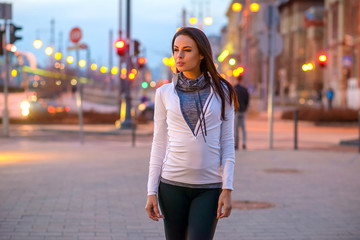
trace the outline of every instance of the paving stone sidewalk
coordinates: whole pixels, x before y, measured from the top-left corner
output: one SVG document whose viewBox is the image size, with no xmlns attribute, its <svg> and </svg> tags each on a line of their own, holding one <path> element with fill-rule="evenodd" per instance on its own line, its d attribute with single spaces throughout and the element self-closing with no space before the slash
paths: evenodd
<svg viewBox="0 0 360 240">
<path fill-rule="evenodd" d="M 44 142 L 24 140 L 0 140 L 0 240 L 147 240 L 164 239 L 162 222 L 152 222 L 146 215 L 145 210 L 147 170 L 151 142 L 140 144 L 134 149 L 127 144 L 110 141 L 104 141 L 100 139 L 88 141 L 82 146 L 74 140 L 67 142 Z M 230 218 L 219 221 L 215 239 L 220 240 L 300 240 L 304 239 L 323 240 L 360 240 L 360 155 L 356 153 L 327 151 L 251 150 L 237 152 L 236 158 L 234 201 L 243 200 L 273 203 L 275 207 L 267 209 L 247 210 L 234 209 Z M 299 170 L 292 173 L 282 173 L 267 171 L 278 169 Z"/>
</svg>

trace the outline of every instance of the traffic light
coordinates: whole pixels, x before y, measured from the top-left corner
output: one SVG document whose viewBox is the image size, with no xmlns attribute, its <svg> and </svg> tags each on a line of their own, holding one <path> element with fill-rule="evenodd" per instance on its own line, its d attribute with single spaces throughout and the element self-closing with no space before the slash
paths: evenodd
<svg viewBox="0 0 360 240">
<path fill-rule="evenodd" d="M 141 87 L 145 89 L 148 88 L 149 84 L 145 81 L 143 83 L 142 81 Z"/>
<path fill-rule="evenodd" d="M 139 66 L 139 69 L 144 67 L 145 63 L 146 65 L 147 59 L 144 57 L 139 57 L 137 61 Z"/>
<path fill-rule="evenodd" d="M 136 40 L 134 40 L 134 55 L 136 58 L 139 54 L 140 52 L 139 46 L 140 48 L 140 42 Z"/>
<path fill-rule="evenodd" d="M 320 56 L 319 54 L 318 61 L 320 66 L 322 67 L 326 67 L 327 59 L 327 55 L 323 54 L 321 54 Z"/>
<path fill-rule="evenodd" d="M 115 46 L 117 50 L 117 54 L 120 56 L 124 56 L 125 55 L 128 48 L 128 46 L 126 42 L 124 41 L 126 40 L 120 39 L 117 42 L 116 40 Z"/>
<path fill-rule="evenodd" d="M 21 40 L 22 38 L 23 37 L 16 36 L 16 31 L 20 30 L 23 28 L 21 27 L 15 26 L 14 24 L 10 24 L 10 44 L 14 44 L 17 40 Z"/>
</svg>

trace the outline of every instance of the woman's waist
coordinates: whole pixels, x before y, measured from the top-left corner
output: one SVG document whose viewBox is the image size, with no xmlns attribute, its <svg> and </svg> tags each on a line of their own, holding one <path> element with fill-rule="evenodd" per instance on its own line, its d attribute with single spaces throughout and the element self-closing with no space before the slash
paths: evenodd
<svg viewBox="0 0 360 240">
<path fill-rule="evenodd" d="M 222 186 L 222 182 L 204 183 L 196 184 L 180 182 L 167 179 L 161 177 L 160 181 L 164 183 L 176 186 L 190 188 L 208 189 L 221 188 Z"/>
</svg>

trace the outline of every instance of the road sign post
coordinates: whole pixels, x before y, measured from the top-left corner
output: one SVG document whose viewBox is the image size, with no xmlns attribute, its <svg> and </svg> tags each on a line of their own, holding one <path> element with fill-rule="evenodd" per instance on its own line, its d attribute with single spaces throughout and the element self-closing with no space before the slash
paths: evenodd
<svg viewBox="0 0 360 240">
<path fill-rule="evenodd" d="M 82 145 L 84 142 L 83 125 L 83 108 L 82 104 L 83 96 L 83 85 L 80 80 L 80 71 L 78 61 L 79 63 L 79 44 L 78 44 L 82 37 L 82 32 L 80 28 L 76 27 L 74 27 L 70 32 L 70 40 L 75 44 L 76 54 L 77 74 L 78 72 L 77 88 L 76 97 L 77 101 L 76 101 L 78 109 L 78 113 L 80 132 L 80 141 Z"/>
<path fill-rule="evenodd" d="M 9 137 L 9 124 L 8 103 L 8 94 L 9 72 L 9 68 L 8 70 L 9 63 L 9 59 L 8 52 L 5 47 L 3 50 L 5 55 L 5 75 L 3 87 L 4 95 L 4 106 L 2 120 L 2 133 L 4 137 Z M 12 4 L 2 3 L 0 5 L 0 19 L 4 19 L 5 20 L 4 27 L 3 31 L 0 33 L 4 35 L 3 39 L 4 43 L 1 42 L 1 46 L 0 47 L 6 46 L 6 36 L 7 20 L 12 19 Z"/>
<path fill-rule="evenodd" d="M 264 21 L 266 25 L 269 30 L 260 35 L 259 43 L 259 47 L 262 52 L 264 56 L 269 58 L 269 72 L 268 97 L 268 104 L 267 108 L 268 110 L 269 132 L 269 148 L 272 149 L 273 147 L 273 116 L 274 84 L 274 79 L 275 57 L 277 56 L 282 52 L 283 48 L 283 40 L 280 34 L 276 31 L 276 27 L 279 23 L 279 13 L 277 4 L 272 3 L 267 6 L 267 10 L 263 13 Z"/>
</svg>

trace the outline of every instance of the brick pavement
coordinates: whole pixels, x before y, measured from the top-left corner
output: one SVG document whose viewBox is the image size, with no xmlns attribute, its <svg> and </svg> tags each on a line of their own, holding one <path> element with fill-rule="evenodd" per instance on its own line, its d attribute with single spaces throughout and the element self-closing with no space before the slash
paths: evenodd
<svg viewBox="0 0 360 240">
<path fill-rule="evenodd" d="M 46 142 L 15 139 L 0 139 L 0 240 L 58 240 L 99 240 L 147 240 L 164 239 L 162 223 L 153 222 L 148 219 L 144 210 L 148 161 L 151 142 L 139 143 L 136 148 L 131 148 L 129 143 L 105 141 L 100 138 L 87 141 L 82 147 L 77 141 L 59 142 Z M 219 221 L 215 239 L 221 240 L 288 240 L 292 239 L 337 240 L 351 240 L 360 239 L 360 155 L 356 153 L 326 151 L 251 150 L 237 152 L 237 163 L 235 171 L 235 189 L 232 200 L 262 201 L 275 204 L 274 209 L 242 210 L 234 209 L 230 218 Z M 297 169 L 301 173 L 270 173 L 263 170 L 278 169 Z"/>
</svg>

